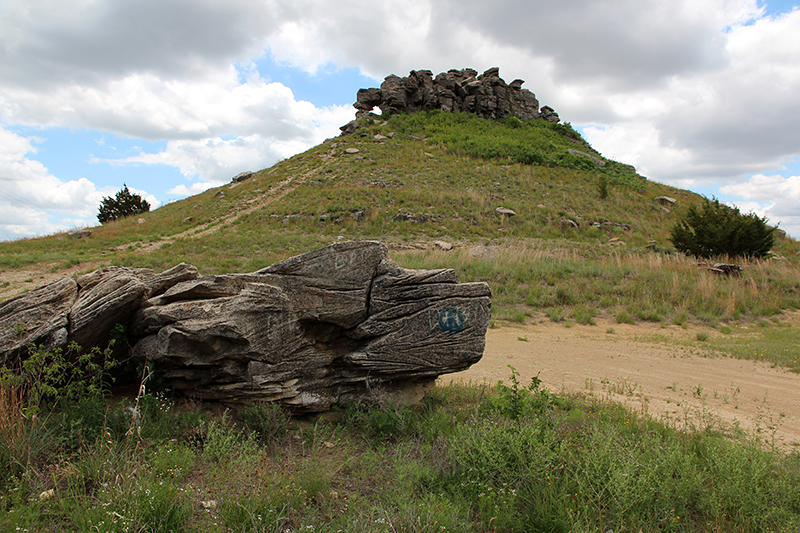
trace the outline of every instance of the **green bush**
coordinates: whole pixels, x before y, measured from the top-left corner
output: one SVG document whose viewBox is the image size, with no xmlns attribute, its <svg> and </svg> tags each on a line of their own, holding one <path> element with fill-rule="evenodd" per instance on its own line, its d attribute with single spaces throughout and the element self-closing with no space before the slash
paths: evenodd
<svg viewBox="0 0 800 533">
<path fill-rule="evenodd" d="M 736 208 L 721 204 L 716 198 L 712 201 L 705 199 L 701 207 L 690 206 L 686 215 L 672 228 L 670 240 L 679 251 L 692 256 L 706 258 L 726 255 L 731 257 L 764 258 L 774 244 L 774 228 L 767 225 L 766 220 L 753 213 L 743 214 Z"/>
<path fill-rule="evenodd" d="M 139 195 L 130 193 L 125 183 L 123 187 L 114 197 L 103 197 L 97 217 L 99 222 L 103 224 L 107 222 L 130 216 L 150 211 L 150 204 Z"/>
</svg>

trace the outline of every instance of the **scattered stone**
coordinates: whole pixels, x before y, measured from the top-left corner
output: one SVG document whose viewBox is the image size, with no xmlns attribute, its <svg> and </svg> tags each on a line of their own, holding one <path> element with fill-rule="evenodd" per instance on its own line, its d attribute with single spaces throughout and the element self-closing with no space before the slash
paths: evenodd
<svg viewBox="0 0 800 533">
<path fill-rule="evenodd" d="M 594 162 L 596 166 L 601 168 L 605 166 L 606 162 L 596 157 L 581 151 L 574 149 L 568 149 L 568 153 L 575 155 L 588 158 Z"/>
<path fill-rule="evenodd" d="M 669 208 L 662 206 L 660 208 L 662 212 L 666 213 L 667 214 L 671 213 L 671 210 Z"/>
<path fill-rule="evenodd" d="M 435 248 L 441 250 L 445 251 L 449 251 L 453 249 L 453 245 L 451 243 L 444 241 L 438 240 L 433 243 Z"/>
<path fill-rule="evenodd" d="M 225 194 L 224 191 L 218 191 L 213 197 L 217 199 L 220 199 L 225 198 Z"/>
<path fill-rule="evenodd" d="M 54 489 L 50 489 L 40 493 L 39 498 L 40 501 L 45 501 L 55 497 L 55 491 Z"/>
<path fill-rule="evenodd" d="M 654 198 L 654 202 L 655 201 L 664 206 L 670 206 L 676 203 L 676 199 L 670 197 L 664 196 L 659 196 Z"/>
<path fill-rule="evenodd" d="M 739 277 L 744 268 L 739 265 L 733 264 L 716 263 L 711 266 L 707 269 L 717 274 L 726 276 Z"/>
<path fill-rule="evenodd" d="M 217 500 L 207 500 L 205 501 L 201 501 L 200 503 L 203 508 L 209 510 L 213 510 L 217 509 L 218 504 Z"/>
<path fill-rule="evenodd" d="M 193 221 L 193 217 L 190 216 L 185 218 L 181 221 L 181 225 L 187 224 L 192 222 Z"/>
<path fill-rule="evenodd" d="M 405 221 L 417 223 L 423 223 L 429 220 L 425 215 L 414 215 L 402 212 L 400 212 L 392 219 L 397 222 L 400 221 Z"/>
<path fill-rule="evenodd" d="M 91 236 L 92 232 L 88 230 L 80 230 L 68 233 L 68 238 L 80 239 L 82 238 Z"/>
<path fill-rule="evenodd" d="M 141 218 L 138 218 L 137 221 L 138 225 L 139 223 L 140 225 L 145 223 L 145 219 Z M 197 207 L 196 205 L 195 207 Z"/>
<path fill-rule="evenodd" d="M 575 228 L 579 227 L 577 223 L 573 220 L 569 219 L 562 219 L 560 222 L 563 227 Z"/>
<path fill-rule="evenodd" d="M 387 140 L 390 137 L 385 136 L 381 134 L 377 134 L 373 136 L 374 140 L 379 141 Z"/>
<path fill-rule="evenodd" d="M 494 260 L 499 256 L 499 252 L 497 248 L 493 246 L 481 246 L 472 247 L 468 253 L 469 257 L 479 259 L 490 260 Z"/>
<path fill-rule="evenodd" d="M 360 222 L 364 219 L 365 215 L 365 211 L 363 210 L 359 210 L 352 213 L 352 216 L 355 222 Z"/>
<path fill-rule="evenodd" d="M 378 389 L 396 401 L 415 401 L 431 387 L 438 375 L 464 370 L 482 358 L 491 310 L 491 291 L 487 283 L 459 283 L 454 270 L 407 271 L 388 258 L 388 248 L 380 242 L 343 242 L 282 261 L 250 274 L 199 276 L 195 268 L 184 264 L 157 275 L 148 269 L 108 267 L 74 279 L 68 278 L 0 304 L 0 362 L 4 363 L 32 342 L 47 341 L 52 348 L 62 348 L 74 340 L 86 348 L 103 344 L 116 324 L 126 324 L 133 363 L 151 362 L 165 385 L 200 399 L 242 403 L 257 401 L 278 402 L 297 413 L 327 411 L 334 403 L 368 397 Z"/>
<path fill-rule="evenodd" d="M 250 171 L 246 171 L 238 174 L 232 178 L 232 182 L 237 183 L 242 182 L 252 177 L 254 172 Z"/>
<path fill-rule="evenodd" d="M 383 116 L 437 109 L 448 112 L 462 112 L 473 113 L 484 118 L 498 119 L 510 115 L 526 120 L 541 118 L 553 122 L 560 122 L 558 114 L 551 108 L 546 106 L 539 110 L 539 103 L 533 92 L 522 88 L 524 81 L 519 79 L 507 84 L 499 75 L 499 68 L 492 67 L 479 76 L 477 71 L 469 68 L 460 70 L 452 69 L 434 76 L 430 70 L 411 71 L 408 77 L 402 78 L 393 74 L 386 77 L 379 88 L 359 89 L 355 103 L 356 119 L 371 115 L 375 106 L 380 108 Z M 354 133 L 358 126 L 352 122 L 340 128 L 344 135 Z"/>
<path fill-rule="evenodd" d="M 352 148 L 347 148 L 343 151 L 347 154 L 357 154 L 361 151 L 357 148 L 351 147 Z"/>
<path fill-rule="evenodd" d="M 496 213 L 502 217 L 506 217 L 510 218 L 516 216 L 516 212 L 510 209 L 502 207 L 497 207 L 495 211 L 496 211 Z"/>
</svg>

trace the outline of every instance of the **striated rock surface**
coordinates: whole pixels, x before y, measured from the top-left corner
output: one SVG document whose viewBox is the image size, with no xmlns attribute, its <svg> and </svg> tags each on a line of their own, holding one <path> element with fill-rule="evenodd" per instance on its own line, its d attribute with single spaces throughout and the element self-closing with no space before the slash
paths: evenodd
<svg viewBox="0 0 800 533">
<path fill-rule="evenodd" d="M 453 270 L 407 271 L 389 259 L 383 243 L 366 241 L 339 243 L 285 260 L 251 274 L 200 276 L 195 268 L 184 264 L 158 275 L 149 270 L 111 267 L 49 286 L 0 304 L 0 354 L 5 360 L 30 342 L 46 342 L 49 348 L 80 340 L 85 347 L 105 340 L 116 323 L 126 325 L 134 359 L 153 362 L 160 376 L 177 389 L 199 398 L 236 402 L 277 401 L 299 412 L 328 410 L 337 401 L 359 397 L 377 386 L 403 396 L 430 386 L 438 375 L 466 369 L 482 357 L 491 310 L 490 289 L 486 283 L 459 283 Z M 24 336 L 14 324 L 28 325 Z"/>
<path fill-rule="evenodd" d="M 508 85 L 499 75 L 499 68 L 492 67 L 480 75 L 474 69 L 450 70 L 434 76 L 430 70 L 411 71 L 408 77 L 387 76 L 379 88 L 359 89 L 355 105 L 357 119 L 370 113 L 375 107 L 379 107 L 383 114 L 389 115 L 437 109 L 448 112 L 467 112 L 486 118 L 497 119 L 510 115 L 526 120 L 541 118 L 553 122 L 560 122 L 558 114 L 550 107 L 539 108 L 539 103 L 534 93 L 522 87 L 524 80 L 515 80 Z M 342 127 L 343 133 L 353 132 L 352 123 Z"/>
</svg>

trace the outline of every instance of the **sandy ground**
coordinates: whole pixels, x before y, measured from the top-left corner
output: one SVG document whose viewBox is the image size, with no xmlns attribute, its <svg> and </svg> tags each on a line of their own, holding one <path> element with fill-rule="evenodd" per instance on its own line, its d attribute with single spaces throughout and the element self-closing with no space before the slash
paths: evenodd
<svg viewBox="0 0 800 533">
<path fill-rule="evenodd" d="M 441 378 L 446 380 L 495 384 L 499 379 L 510 385 L 511 365 L 519 372 L 521 385 L 530 385 L 532 377 L 538 373 L 544 385 L 552 392 L 580 393 L 624 403 L 636 411 L 680 426 L 715 427 L 737 425 L 769 445 L 774 444 L 784 449 L 800 447 L 800 375 L 764 362 L 735 359 L 714 354 L 697 347 L 701 343 L 691 342 L 699 330 L 646 324 L 632 325 L 598 322 L 597 326 L 563 325 L 543 321 L 523 326 L 506 326 L 488 331 L 486 351 L 482 360 L 466 371 Z M 794 323 L 800 322 L 800 314 L 790 317 Z"/>
</svg>

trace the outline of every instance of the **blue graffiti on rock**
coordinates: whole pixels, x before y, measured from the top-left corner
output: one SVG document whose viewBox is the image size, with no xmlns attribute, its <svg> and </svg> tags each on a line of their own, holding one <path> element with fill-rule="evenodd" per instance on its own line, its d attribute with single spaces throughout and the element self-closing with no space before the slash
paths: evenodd
<svg viewBox="0 0 800 533">
<path fill-rule="evenodd" d="M 441 330 L 450 333 L 455 333 L 464 329 L 466 325 L 466 320 L 461 312 L 452 308 L 447 308 L 438 313 L 438 323 Z"/>
</svg>

